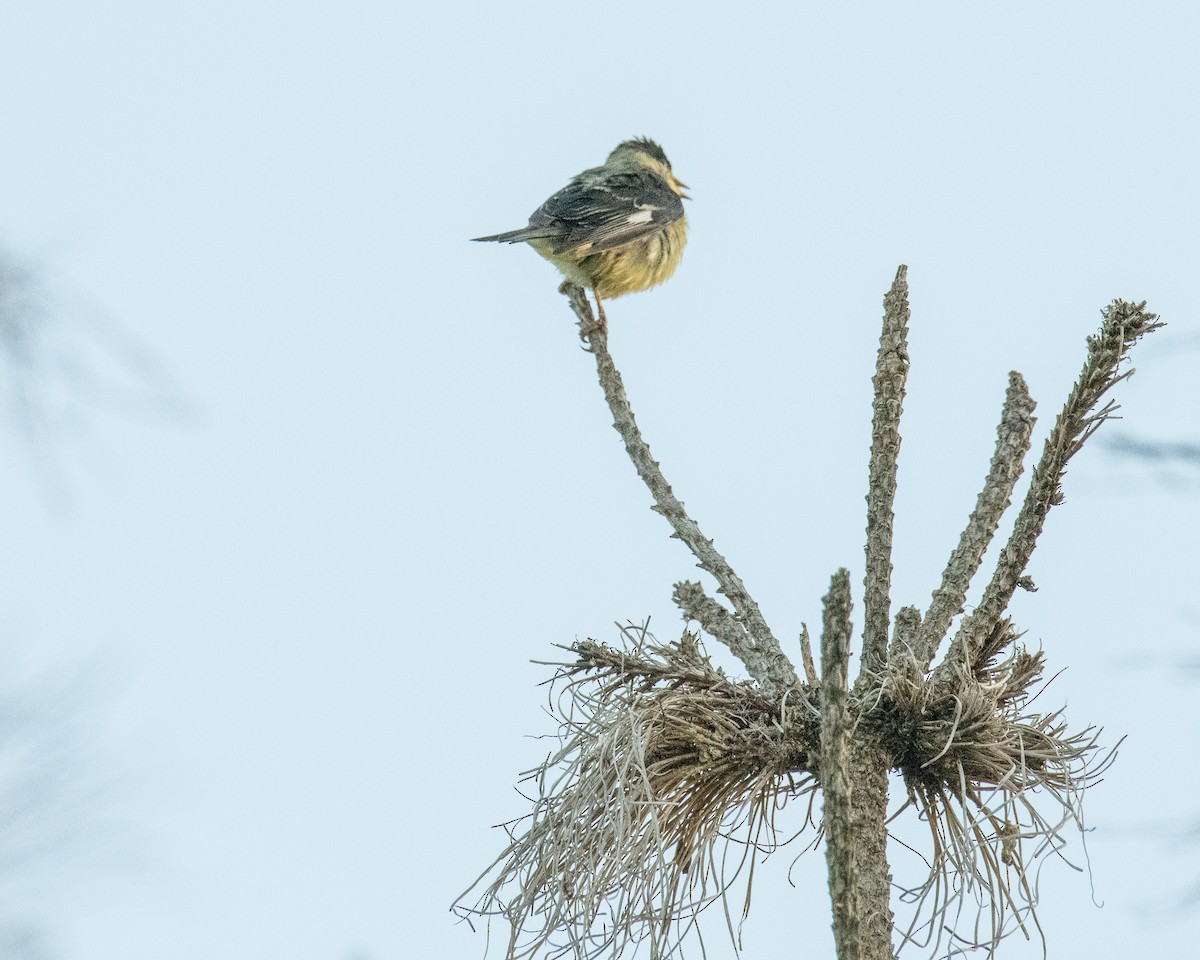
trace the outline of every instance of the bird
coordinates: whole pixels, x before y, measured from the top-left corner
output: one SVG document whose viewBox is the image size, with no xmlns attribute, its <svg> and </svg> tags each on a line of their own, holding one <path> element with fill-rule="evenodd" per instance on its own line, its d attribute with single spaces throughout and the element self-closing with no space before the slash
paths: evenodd
<svg viewBox="0 0 1200 960">
<path fill-rule="evenodd" d="M 557 266 L 569 283 L 591 289 L 596 297 L 601 323 L 605 322 L 602 300 L 649 289 L 670 279 L 678 266 L 686 243 L 687 223 L 682 201 L 689 198 L 687 185 L 677 178 L 663 149 L 651 139 L 643 137 L 622 141 L 608 156 L 603 165 L 580 172 L 532 213 L 527 227 L 473 239 L 479 242 L 525 243 Z"/>
</svg>

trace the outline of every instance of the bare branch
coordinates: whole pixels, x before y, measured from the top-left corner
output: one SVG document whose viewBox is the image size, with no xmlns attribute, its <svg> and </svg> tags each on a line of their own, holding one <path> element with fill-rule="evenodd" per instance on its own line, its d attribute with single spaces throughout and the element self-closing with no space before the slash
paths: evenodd
<svg viewBox="0 0 1200 960">
<path fill-rule="evenodd" d="M 874 414 L 867 500 L 867 533 L 864 587 L 864 633 L 862 657 L 863 678 L 881 671 L 884 663 L 890 614 L 890 582 L 892 570 L 893 513 L 900 442 L 899 426 L 909 365 L 907 335 L 909 315 L 906 265 L 898 268 L 893 284 L 884 301 L 885 310 L 874 379 Z"/>
<path fill-rule="evenodd" d="M 887 661 L 889 665 L 896 661 L 900 657 L 910 657 L 917 644 L 922 622 L 920 611 L 916 607 L 906 606 L 898 610 L 895 616 L 892 639 L 889 647 Z"/>
<path fill-rule="evenodd" d="M 807 625 L 802 623 L 800 638 L 803 665 L 807 681 L 815 690 L 819 685 L 819 678 L 816 671 L 811 647 L 811 643 Z"/>
<path fill-rule="evenodd" d="M 742 657 L 753 678 L 769 691 L 785 689 L 796 682 L 795 671 L 740 578 L 686 512 L 683 503 L 677 499 L 638 428 L 619 373 L 607 348 L 607 331 L 605 325 L 596 321 L 584 289 L 565 282 L 560 289 L 567 295 L 579 320 L 581 332 L 595 358 L 600 382 L 614 420 L 614 424 L 639 475 L 652 494 L 655 504 L 652 508 L 668 520 L 676 537 L 684 542 L 698 560 L 698 566 L 712 575 L 718 583 L 718 591 L 729 599 L 738 619 L 748 632 L 755 655 L 748 661 Z"/>
<path fill-rule="evenodd" d="M 1088 352 L 1083 369 L 1053 428 L 1032 477 L 1031 484 L 1008 541 L 1000 555 L 995 572 L 977 608 L 964 621 L 955 636 L 943 667 L 953 661 L 970 663 L 975 649 L 988 637 L 1001 618 L 1025 570 L 1051 507 L 1063 501 L 1061 482 L 1071 458 L 1102 423 L 1114 416 L 1117 406 L 1111 401 L 1096 409 L 1103 396 L 1115 385 L 1133 372 L 1119 373 L 1120 364 L 1137 340 L 1160 327 L 1157 315 L 1145 311 L 1145 302 L 1136 304 L 1116 299 L 1102 311 L 1102 323 L 1098 333 L 1088 338 Z"/>
<path fill-rule="evenodd" d="M 1033 415 L 1035 406 L 1023 377 L 1015 371 L 1009 374 L 1009 384 L 997 434 L 995 451 L 982 489 L 957 546 L 950 556 L 939 587 L 934 592 L 914 647 L 914 653 L 923 670 L 927 669 L 953 618 L 961 611 L 969 586 L 996 531 L 1001 517 L 1010 504 L 1012 492 L 1023 470 L 1023 461 L 1030 447 L 1032 430 L 1036 420 Z"/>
<path fill-rule="evenodd" d="M 754 643 L 743 623 L 738 621 L 725 607 L 706 595 L 701 584 L 689 580 L 675 584 L 673 599 L 687 619 L 696 621 L 709 634 L 727 646 L 742 661 L 753 678 L 780 678 L 782 690 L 798 687 L 800 682 L 790 661 L 780 651 L 777 662 L 772 663 L 770 659 L 771 652 Z"/>
<path fill-rule="evenodd" d="M 749 671 L 753 676 L 756 670 L 747 664 L 747 658 L 753 659 L 754 653 L 750 636 L 744 625 L 740 622 L 724 607 L 708 596 L 700 583 L 693 581 L 679 581 L 674 587 L 673 600 L 680 609 L 686 619 L 698 622 L 703 630 L 729 647 L 732 652 L 746 664 Z"/>
<path fill-rule="evenodd" d="M 851 739 L 848 699 L 848 669 L 851 628 L 850 619 L 851 601 L 848 571 L 843 568 L 834 573 L 828 595 L 823 598 L 822 675 L 820 690 L 821 732 L 820 781 L 824 798 L 823 818 L 835 941 L 839 960 L 850 960 L 859 956 L 860 939 L 859 882 L 856 857 L 853 850 L 854 840 L 850 769 Z"/>
</svg>

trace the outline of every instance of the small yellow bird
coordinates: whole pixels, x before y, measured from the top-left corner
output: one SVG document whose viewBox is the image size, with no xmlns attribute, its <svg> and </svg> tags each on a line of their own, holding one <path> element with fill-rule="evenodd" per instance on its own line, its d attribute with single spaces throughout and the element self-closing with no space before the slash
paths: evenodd
<svg viewBox="0 0 1200 960">
<path fill-rule="evenodd" d="M 689 199 L 686 185 L 677 179 L 662 148 L 652 140 L 641 138 L 621 142 L 610 154 L 603 165 L 583 171 L 541 205 L 530 217 L 528 227 L 475 239 L 479 241 L 526 242 L 541 255 L 555 264 L 570 282 L 593 289 L 603 319 L 602 300 L 648 289 L 669 279 L 678 267 L 686 241 L 686 220 L 682 199 Z"/>
</svg>

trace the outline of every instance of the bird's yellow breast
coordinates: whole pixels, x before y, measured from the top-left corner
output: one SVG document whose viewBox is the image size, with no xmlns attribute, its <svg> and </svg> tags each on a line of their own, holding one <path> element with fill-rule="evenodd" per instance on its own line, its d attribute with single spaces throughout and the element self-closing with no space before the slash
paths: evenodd
<svg viewBox="0 0 1200 960">
<path fill-rule="evenodd" d="M 646 290 L 664 282 L 672 276 L 680 262 L 686 242 L 686 218 L 681 218 L 655 233 L 615 248 L 595 253 L 581 254 L 571 250 L 555 253 L 550 242 L 535 240 L 529 243 L 539 254 L 556 264 L 568 280 L 590 288 L 603 300 Z"/>
</svg>

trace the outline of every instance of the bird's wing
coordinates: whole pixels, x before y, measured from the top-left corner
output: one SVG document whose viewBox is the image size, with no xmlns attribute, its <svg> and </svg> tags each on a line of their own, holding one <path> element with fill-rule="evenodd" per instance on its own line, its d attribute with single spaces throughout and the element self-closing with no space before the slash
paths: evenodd
<svg viewBox="0 0 1200 960">
<path fill-rule="evenodd" d="M 561 253 L 570 250 L 583 254 L 611 249 L 658 231 L 684 216 L 682 200 L 661 177 L 649 171 L 608 175 L 599 179 L 577 178 L 546 201 L 530 218 L 530 227 L 553 232 L 554 253 Z"/>
</svg>

